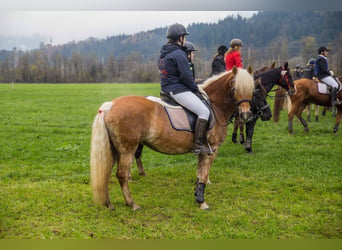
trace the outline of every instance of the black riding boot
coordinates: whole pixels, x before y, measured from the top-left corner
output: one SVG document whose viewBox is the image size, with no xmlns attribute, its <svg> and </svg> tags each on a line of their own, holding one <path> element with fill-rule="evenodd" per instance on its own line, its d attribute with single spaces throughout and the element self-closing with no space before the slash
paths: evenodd
<svg viewBox="0 0 342 250">
<path fill-rule="evenodd" d="M 338 104 L 336 98 L 337 88 L 332 88 L 331 93 L 331 104 L 332 108 L 336 107 L 334 106 Z"/>
<path fill-rule="evenodd" d="M 213 153 L 211 149 L 206 145 L 207 141 L 206 136 L 208 125 L 208 121 L 203 119 L 198 118 L 196 122 L 194 140 L 194 154 L 198 155 L 199 154 L 211 154 Z"/>
</svg>

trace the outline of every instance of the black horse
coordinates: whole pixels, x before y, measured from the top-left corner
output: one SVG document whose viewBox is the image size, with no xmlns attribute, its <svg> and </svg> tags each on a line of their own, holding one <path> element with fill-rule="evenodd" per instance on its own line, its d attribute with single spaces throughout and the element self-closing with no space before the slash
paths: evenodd
<svg viewBox="0 0 342 250">
<path fill-rule="evenodd" d="M 237 130 L 240 126 L 240 144 L 245 143 L 245 150 L 249 153 L 253 153 L 252 148 L 252 139 L 254 131 L 255 125 L 259 117 L 264 121 L 270 120 L 272 114 L 269 106 L 266 101 L 266 97 L 275 85 L 278 85 L 282 87 L 287 90 L 290 96 L 294 91 L 294 84 L 290 70 L 288 67 L 287 61 L 283 66 L 276 68 L 275 69 L 273 65 L 268 71 L 262 72 L 264 70 L 259 70 L 254 76 L 255 79 L 259 79 L 261 83 L 260 87 L 264 91 L 257 91 L 254 93 L 260 97 L 255 97 L 261 100 L 263 95 L 264 99 L 264 105 L 257 106 L 251 102 L 252 119 L 246 123 L 246 142 L 244 142 L 243 129 L 243 123 L 237 118 L 235 119 L 234 126 L 234 131 L 232 135 L 232 140 L 235 144 L 237 141 Z"/>
</svg>

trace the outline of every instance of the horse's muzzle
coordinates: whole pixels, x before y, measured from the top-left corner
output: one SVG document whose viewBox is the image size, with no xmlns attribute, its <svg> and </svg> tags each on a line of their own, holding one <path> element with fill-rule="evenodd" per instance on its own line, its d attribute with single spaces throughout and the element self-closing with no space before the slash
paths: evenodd
<svg viewBox="0 0 342 250">
<path fill-rule="evenodd" d="M 246 111 L 248 112 L 240 112 L 239 117 L 242 122 L 246 122 L 250 121 L 252 117 L 252 112 L 250 111 Z"/>
</svg>

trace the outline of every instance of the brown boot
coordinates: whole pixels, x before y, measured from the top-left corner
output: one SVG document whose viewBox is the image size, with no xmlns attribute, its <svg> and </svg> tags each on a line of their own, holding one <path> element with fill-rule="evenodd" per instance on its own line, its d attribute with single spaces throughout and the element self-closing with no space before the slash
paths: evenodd
<svg viewBox="0 0 342 250">
<path fill-rule="evenodd" d="M 211 154 L 214 152 L 206 145 L 207 143 L 206 135 L 208 126 L 208 121 L 203 119 L 198 118 L 196 122 L 194 140 L 194 154 L 198 155 L 199 154 Z"/>
</svg>

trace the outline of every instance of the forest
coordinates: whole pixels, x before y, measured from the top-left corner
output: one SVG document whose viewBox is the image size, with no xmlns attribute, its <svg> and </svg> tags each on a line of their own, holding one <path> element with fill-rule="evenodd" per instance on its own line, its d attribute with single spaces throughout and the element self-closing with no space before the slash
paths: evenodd
<svg viewBox="0 0 342 250">
<path fill-rule="evenodd" d="M 194 62 L 196 70 L 196 77 L 203 79 L 208 77 L 211 72 L 211 60 L 219 46 L 223 44 L 228 46 L 231 39 L 240 38 L 244 43 L 242 51 L 243 62 L 245 66 L 251 65 L 256 69 L 269 65 L 274 61 L 279 65 L 287 60 L 293 69 L 297 64 L 304 66 L 311 57 L 316 57 L 318 47 L 325 46 L 331 49 L 329 56 L 329 67 L 337 74 L 342 74 L 342 11 L 304 11 L 292 12 L 266 11 L 257 13 L 250 18 L 228 16 L 217 23 L 193 23 L 186 28 L 190 34 L 187 39 L 195 44 L 198 49 L 196 52 Z M 131 35 L 121 35 L 99 39 L 91 37 L 83 41 L 57 45 L 41 43 L 39 49 L 24 51 L 14 48 L 10 51 L 4 50 L 0 51 L 0 82 L 41 83 L 80 83 L 121 82 L 159 82 L 159 76 L 157 62 L 161 46 L 166 42 L 166 35 L 167 26 L 148 31 L 144 31 Z"/>
</svg>

